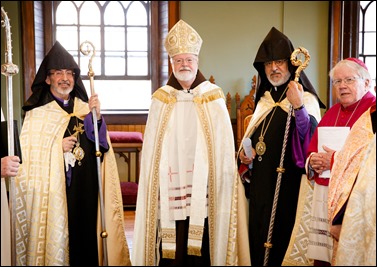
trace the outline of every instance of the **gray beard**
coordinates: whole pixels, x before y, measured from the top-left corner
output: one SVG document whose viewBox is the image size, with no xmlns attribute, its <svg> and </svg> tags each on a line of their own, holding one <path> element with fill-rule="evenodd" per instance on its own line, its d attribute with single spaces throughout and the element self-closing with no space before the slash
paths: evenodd
<svg viewBox="0 0 377 267">
<path fill-rule="evenodd" d="M 282 77 L 281 79 L 276 82 L 273 81 L 268 77 L 269 82 L 275 87 L 277 87 L 284 84 L 288 81 L 290 77 L 290 73 L 288 73 L 287 76 Z"/>
</svg>

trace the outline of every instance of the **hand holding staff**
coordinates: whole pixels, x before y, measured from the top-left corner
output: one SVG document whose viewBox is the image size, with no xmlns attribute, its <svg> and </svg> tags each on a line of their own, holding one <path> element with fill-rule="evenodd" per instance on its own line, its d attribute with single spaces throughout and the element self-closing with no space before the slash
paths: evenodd
<svg viewBox="0 0 377 267">
<path fill-rule="evenodd" d="M 100 161 L 101 153 L 99 149 L 98 125 L 97 122 L 97 114 L 96 107 L 92 107 L 92 111 L 94 127 L 95 142 L 97 165 L 97 169 L 99 189 L 100 206 L 101 226 L 102 227 L 101 232 L 101 236 L 103 243 L 103 265 L 106 266 L 108 265 L 107 248 L 107 239 L 108 234 L 106 230 L 106 227 L 104 213 L 104 206 L 102 186 L 101 163 Z M 91 58 L 89 60 L 88 69 L 89 67 L 88 75 L 90 79 L 90 83 L 91 95 L 96 95 L 94 89 L 94 73 L 92 67 L 92 60 L 95 55 L 95 49 L 93 44 L 88 41 L 84 41 L 80 46 L 80 50 L 84 55 L 88 55 L 92 52 Z M 99 101 L 96 97 L 94 101 Z"/>
</svg>

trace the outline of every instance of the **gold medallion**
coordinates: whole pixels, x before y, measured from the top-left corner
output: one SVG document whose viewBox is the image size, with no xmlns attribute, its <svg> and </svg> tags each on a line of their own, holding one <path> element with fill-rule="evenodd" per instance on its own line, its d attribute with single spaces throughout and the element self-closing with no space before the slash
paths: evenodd
<svg viewBox="0 0 377 267">
<path fill-rule="evenodd" d="M 259 161 L 262 161 L 262 155 L 265 153 L 266 149 L 266 145 L 263 141 L 264 138 L 261 136 L 259 137 L 259 141 L 256 145 L 256 153 L 257 153 L 259 157 L 258 158 Z"/>
<path fill-rule="evenodd" d="M 77 143 L 76 146 L 73 151 L 73 154 L 78 162 L 78 165 L 81 166 L 81 161 L 84 157 L 85 153 L 83 149 L 81 148 L 79 143 Z"/>
</svg>

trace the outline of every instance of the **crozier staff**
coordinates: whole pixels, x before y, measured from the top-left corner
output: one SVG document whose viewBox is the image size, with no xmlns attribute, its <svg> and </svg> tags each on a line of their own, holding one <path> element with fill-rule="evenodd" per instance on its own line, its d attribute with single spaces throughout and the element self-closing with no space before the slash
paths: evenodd
<svg viewBox="0 0 377 267">
<path fill-rule="evenodd" d="M 18 170 L 20 160 L 19 155 L 15 157 L 15 137 L 13 113 L 13 85 L 12 81 L 13 75 L 17 74 L 19 70 L 17 65 L 13 64 L 12 59 L 12 51 L 11 28 L 8 16 L 2 6 L 1 11 L 2 18 L 1 23 L 5 30 L 6 41 L 5 54 L 5 62 L 1 67 L 1 73 L 6 76 L 6 87 L 7 109 L 7 144 L 3 146 L 8 146 L 6 156 L 2 159 L 1 166 L 2 170 L 1 181 L 1 201 L 2 205 L 1 214 L 1 265 L 15 265 L 15 253 L 16 249 L 15 240 L 16 233 L 14 228 L 15 218 L 15 192 L 14 177 Z M 9 185 L 9 206 L 7 205 L 8 199 L 6 192 L 4 177 L 9 177 L 10 180 Z M 2 114 L 1 121 L 3 121 L 3 110 L 1 110 Z"/>
<path fill-rule="evenodd" d="M 98 124 L 94 122 L 94 130 L 93 128 L 95 143 L 95 149 L 97 172 L 98 185 L 99 201 L 100 207 L 99 205 L 99 210 L 101 222 L 101 230 L 100 237 L 102 238 L 103 252 L 103 265 L 106 266 L 108 265 L 107 238 L 108 236 L 106 229 L 106 221 L 104 215 L 105 211 L 104 210 L 103 191 L 102 187 L 101 168 L 101 158 L 102 154 L 99 148 L 99 141 Z M 88 55 L 92 53 L 91 57 L 90 57 L 88 66 L 89 70 L 88 71 L 88 75 L 90 79 L 90 85 L 91 95 L 95 95 L 94 86 L 94 72 L 92 68 L 92 60 L 95 55 L 95 48 L 93 44 L 88 41 L 84 41 L 80 46 L 80 50 L 84 55 Z M 97 121 L 97 111 L 95 107 L 92 110 L 93 122 Z"/>
</svg>

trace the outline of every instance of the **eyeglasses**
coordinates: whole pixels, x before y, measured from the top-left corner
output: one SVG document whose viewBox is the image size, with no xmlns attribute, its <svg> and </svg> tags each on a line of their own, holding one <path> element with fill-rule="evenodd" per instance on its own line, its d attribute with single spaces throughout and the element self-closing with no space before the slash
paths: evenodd
<svg viewBox="0 0 377 267">
<path fill-rule="evenodd" d="M 354 83 L 357 79 L 362 79 L 359 77 L 347 77 L 349 78 L 341 79 L 336 79 L 332 81 L 333 86 L 335 86 L 336 87 L 341 85 L 341 84 L 343 80 L 346 85 L 350 85 Z"/>
<path fill-rule="evenodd" d="M 182 59 L 183 58 L 176 59 L 172 59 L 172 62 L 176 65 L 182 65 L 184 62 L 188 64 L 188 65 L 192 65 L 196 60 L 197 62 L 197 59 L 192 57 L 188 57 L 190 58 Z"/>
<path fill-rule="evenodd" d="M 74 77 L 75 73 L 73 70 L 57 70 L 53 72 L 48 73 L 50 74 L 48 75 L 54 75 L 59 78 L 63 77 L 64 75 L 64 74 L 69 78 L 70 78 Z"/>
<path fill-rule="evenodd" d="M 267 67 L 271 67 L 274 62 L 275 64 L 275 65 L 279 67 L 283 65 L 283 63 L 284 63 L 288 60 L 284 59 L 281 59 L 283 60 L 269 61 L 264 63 L 264 66 Z"/>
</svg>

